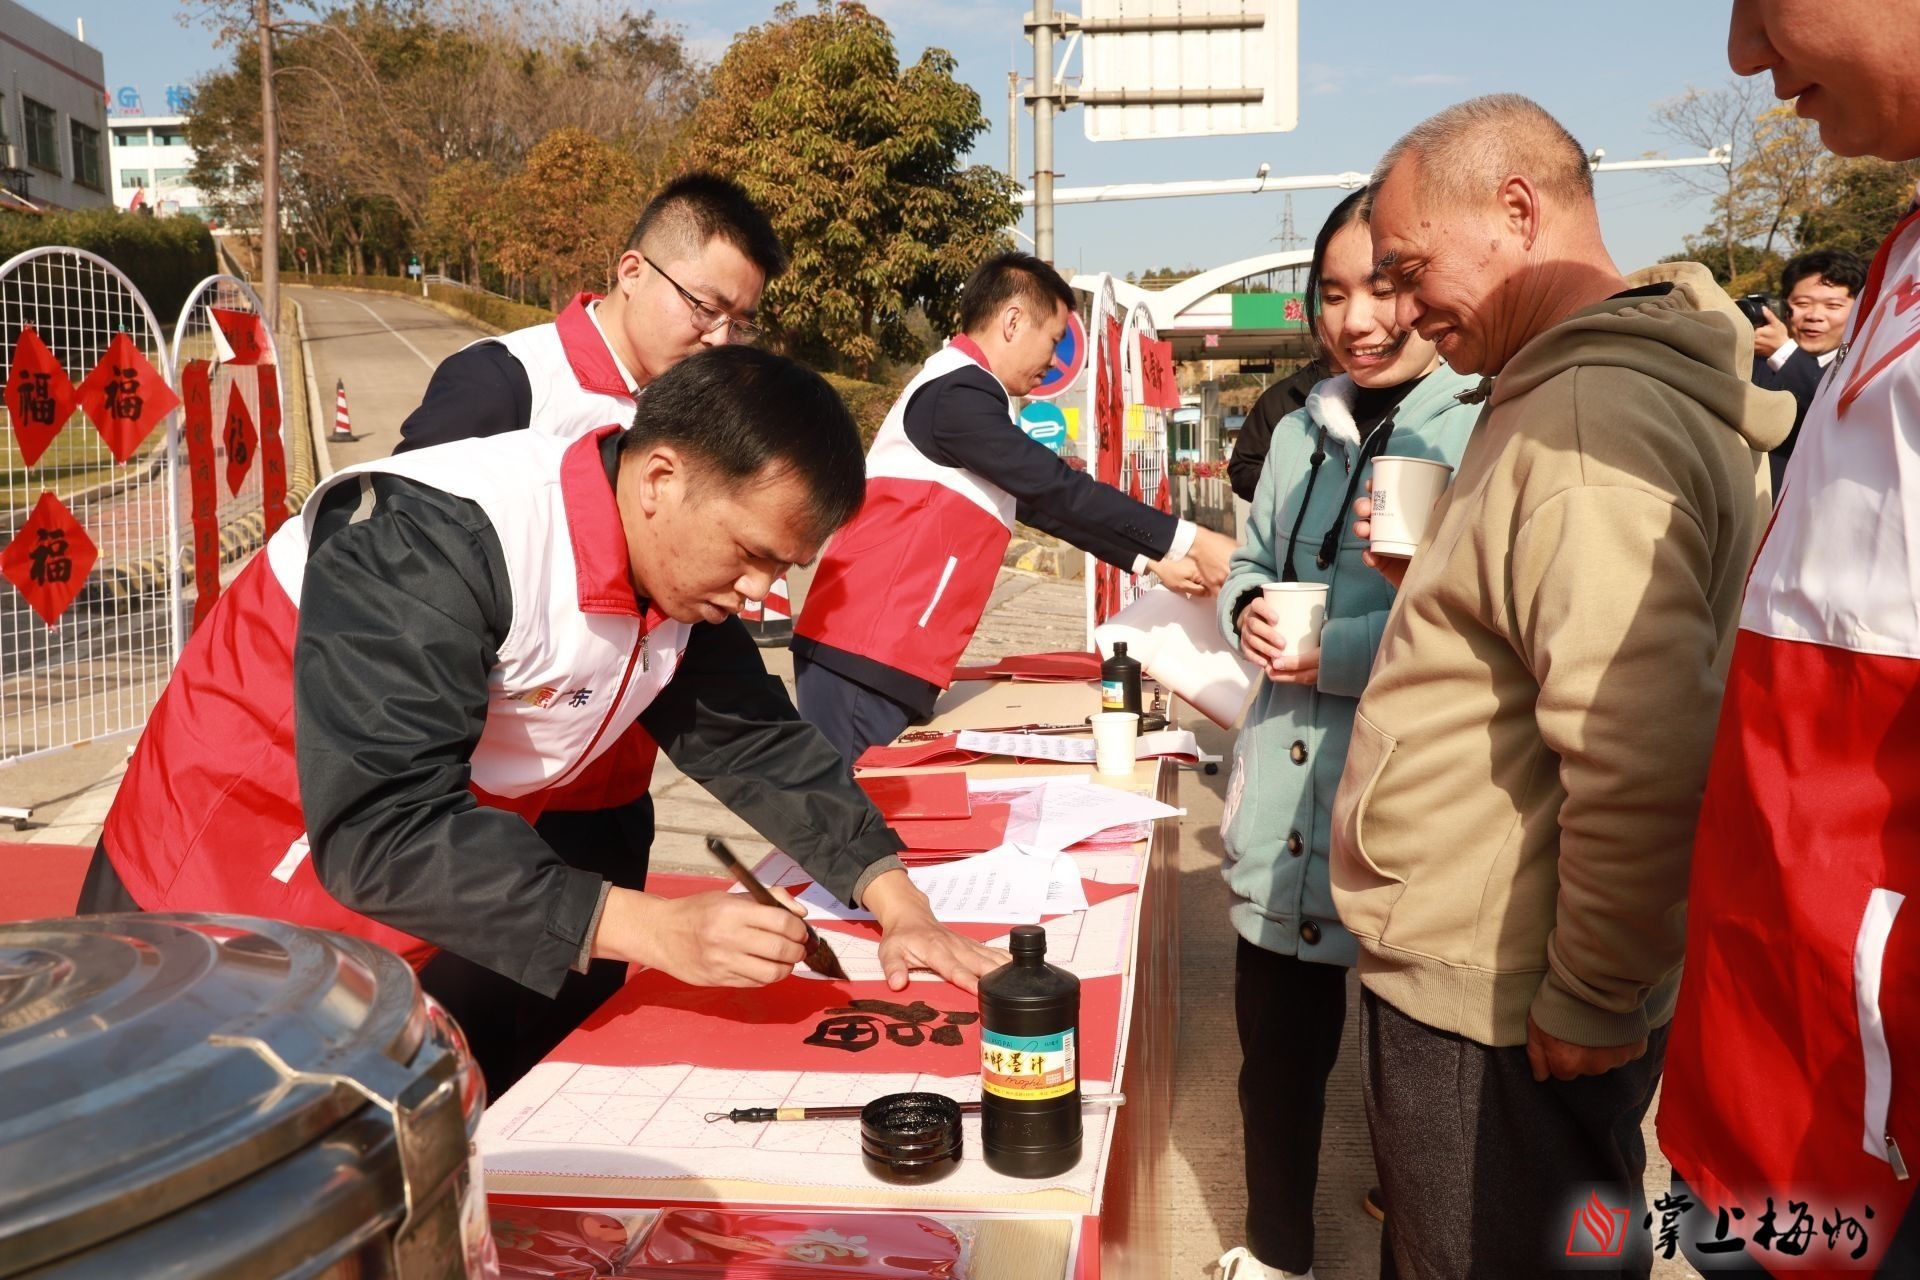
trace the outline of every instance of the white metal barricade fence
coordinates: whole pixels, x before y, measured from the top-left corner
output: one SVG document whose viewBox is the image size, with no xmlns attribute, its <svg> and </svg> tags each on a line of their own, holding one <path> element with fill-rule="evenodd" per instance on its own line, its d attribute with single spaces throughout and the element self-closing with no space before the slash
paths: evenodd
<svg viewBox="0 0 1920 1280">
<path fill-rule="evenodd" d="M 0 363 L 7 382 L 5 447 L 0 447 L 0 566 L 9 582 L 0 586 L 0 761 L 7 763 L 140 727 L 167 678 L 179 644 L 176 504 L 177 454 L 173 402 L 171 356 L 151 308 L 125 276 L 101 257 L 71 247 L 30 249 L 0 265 Z"/>
<path fill-rule="evenodd" d="M 261 365 L 230 362 L 231 342 L 223 352 L 215 310 L 261 317 L 265 308 L 248 284 L 233 275 L 218 274 L 201 281 L 187 298 L 176 323 L 171 347 L 172 367 L 182 390 L 192 361 L 208 362 L 217 507 L 212 519 L 219 551 L 219 569 L 229 571 L 264 544 L 267 531 L 264 504 L 264 455 L 255 444 L 255 457 L 240 457 L 232 469 L 241 479 L 237 489 L 228 483 L 229 467 L 246 446 L 227 439 L 230 401 L 238 396 L 257 437 L 263 437 L 271 422 L 279 422 L 282 457 L 291 456 L 291 442 L 286 438 L 284 379 L 276 377 L 273 411 L 270 415 L 261 401 Z M 183 427 L 179 446 L 183 453 L 175 488 L 183 622 L 179 633 L 183 640 L 190 632 L 191 607 L 197 596 L 190 464 Z M 278 347 L 273 334 L 262 324 L 258 333 L 266 349 L 264 365 L 278 369 Z"/>
</svg>

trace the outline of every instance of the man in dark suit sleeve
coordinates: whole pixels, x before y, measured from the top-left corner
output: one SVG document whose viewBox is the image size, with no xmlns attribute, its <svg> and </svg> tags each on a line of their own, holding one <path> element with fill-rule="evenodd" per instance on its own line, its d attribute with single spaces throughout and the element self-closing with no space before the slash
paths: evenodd
<svg viewBox="0 0 1920 1280">
<path fill-rule="evenodd" d="M 1242 425 L 1227 464 L 1231 488 L 1243 501 L 1252 502 L 1270 445 L 1273 428 L 1290 413 L 1304 407 L 1308 394 L 1317 383 L 1333 375 L 1334 371 L 1322 358 L 1316 358 L 1286 379 L 1269 386 L 1255 403 Z"/>
<path fill-rule="evenodd" d="M 1769 456 L 1773 492 L 1776 501 L 1783 488 L 1788 462 L 1815 392 L 1843 341 L 1854 300 L 1865 283 L 1866 267 L 1855 255 L 1838 250 L 1816 250 L 1791 259 L 1782 273 L 1781 290 L 1788 314 L 1784 323 L 1764 308 L 1768 323 L 1756 328 L 1753 383 L 1765 389 L 1790 391 L 1797 404 L 1792 432 Z"/>
</svg>

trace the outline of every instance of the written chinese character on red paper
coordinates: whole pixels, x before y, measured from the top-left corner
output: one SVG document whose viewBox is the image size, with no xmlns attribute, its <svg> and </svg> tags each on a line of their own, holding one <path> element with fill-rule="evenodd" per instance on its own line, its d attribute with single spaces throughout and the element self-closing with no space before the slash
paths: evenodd
<svg viewBox="0 0 1920 1280">
<path fill-rule="evenodd" d="M 44 492 L 25 522 L 0 554 L 0 572 L 12 582 L 33 609 L 49 626 L 56 625 L 84 586 L 98 555 L 96 546 L 76 517 L 53 492 Z"/>
<path fill-rule="evenodd" d="M 277 372 L 272 364 L 261 364 L 258 369 L 258 387 L 260 411 L 260 454 L 262 466 L 262 502 L 265 519 L 265 533 L 270 537 L 287 518 L 287 484 Z"/>
<path fill-rule="evenodd" d="M 230 494 L 237 496 L 258 449 L 259 437 L 238 383 L 230 384 L 222 442 L 227 460 L 225 476 Z"/>
<path fill-rule="evenodd" d="M 215 323 L 213 336 L 220 361 L 225 364 L 248 366 L 274 363 L 273 354 L 267 341 L 262 318 L 252 312 L 213 307 L 208 309 Z"/>
<path fill-rule="evenodd" d="M 57 358 L 31 326 L 22 328 L 15 346 L 11 368 L 5 390 L 5 402 L 24 465 L 34 466 L 73 414 L 77 393 Z"/>
<path fill-rule="evenodd" d="M 125 463 L 138 449 L 159 422 L 179 404 L 178 398 L 127 333 L 116 333 L 99 362 L 79 387 L 78 402 L 99 432 L 116 461 Z"/>
</svg>

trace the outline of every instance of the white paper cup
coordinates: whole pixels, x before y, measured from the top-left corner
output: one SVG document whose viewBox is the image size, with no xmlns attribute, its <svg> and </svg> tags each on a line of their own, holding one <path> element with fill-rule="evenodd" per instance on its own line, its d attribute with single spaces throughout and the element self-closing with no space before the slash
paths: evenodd
<svg viewBox="0 0 1920 1280">
<path fill-rule="evenodd" d="M 1453 467 L 1433 460 L 1396 456 L 1382 456 L 1374 459 L 1370 494 L 1373 503 L 1370 549 L 1377 555 L 1411 557 L 1426 532 L 1433 509 L 1450 482 Z"/>
<path fill-rule="evenodd" d="M 1139 714 L 1132 712 L 1098 712 L 1091 716 L 1096 755 L 1096 772 L 1110 776 L 1130 776 L 1135 769 Z"/>
<path fill-rule="evenodd" d="M 1277 628 L 1284 643 L 1286 653 L 1291 655 L 1317 652 L 1320 646 L 1320 635 L 1325 619 L 1329 586 L 1323 583 L 1278 582 L 1264 584 L 1261 588 L 1262 594 L 1277 616 Z"/>
</svg>

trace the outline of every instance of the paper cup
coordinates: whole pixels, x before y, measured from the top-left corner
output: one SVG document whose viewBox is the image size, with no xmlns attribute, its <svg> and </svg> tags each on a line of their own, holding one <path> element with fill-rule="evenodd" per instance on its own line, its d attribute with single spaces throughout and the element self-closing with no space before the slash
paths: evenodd
<svg viewBox="0 0 1920 1280">
<path fill-rule="evenodd" d="M 1261 588 L 1262 594 L 1277 616 L 1277 627 L 1288 655 L 1318 652 L 1320 645 L 1320 633 L 1325 621 L 1328 586 L 1323 583 L 1277 582 L 1264 584 Z"/>
<path fill-rule="evenodd" d="M 1373 462 L 1370 495 L 1373 503 L 1370 549 L 1377 555 L 1411 557 L 1425 533 L 1434 507 L 1450 482 L 1453 467 L 1433 460 L 1383 455 Z"/>
<path fill-rule="evenodd" d="M 1091 716 L 1096 755 L 1096 772 L 1112 776 L 1131 775 L 1135 769 L 1139 714 L 1132 712 L 1099 712 Z"/>
</svg>

